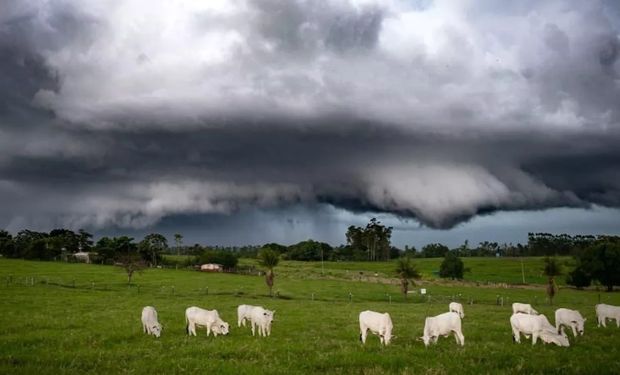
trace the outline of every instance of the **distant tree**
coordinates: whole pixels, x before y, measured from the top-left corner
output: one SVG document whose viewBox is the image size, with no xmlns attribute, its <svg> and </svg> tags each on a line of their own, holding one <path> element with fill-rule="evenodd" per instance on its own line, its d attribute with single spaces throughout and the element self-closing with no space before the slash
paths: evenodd
<svg viewBox="0 0 620 375">
<path fill-rule="evenodd" d="M 15 245 L 13 241 L 13 237 L 12 234 L 5 230 L 0 230 L 0 253 L 2 256 L 12 258 L 15 254 Z"/>
<path fill-rule="evenodd" d="M 175 233 L 174 236 L 175 246 L 177 251 L 177 255 L 180 255 L 181 246 L 182 246 L 183 237 L 181 234 L 177 233 Z"/>
<path fill-rule="evenodd" d="M 93 239 L 92 241 L 93 236 L 92 234 L 87 232 L 83 229 L 79 229 L 78 234 L 78 250 L 85 252 L 90 252 L 93 246 Z"/>
<path fill-rule="evenodd" d="M 544 260 L 544 265 L 543 274 L 548 277 L 548 281 L 546 291 L 551 305 L 553 303 L 553 299 L 558 289 L 554 278 L 562 274 L 562 267 L 560 263 L 557 258 L 553 257 L 546 257 Z"/>
<path fill-rule="evenodd" d="M 406 299 L 408 295 L 409 285 L 410 282 L 414 284 L 416 282 L 412 281 L 421 277 L 415 266 L 409 257 L 401 257 L 397 262 L 396 273 L 400 281 L 401 291 Z"/>
<path fill-rule="evenodd" d="M 311 240 L 306 240 L 293 245 L 289 246 L 287 253 L 288 259 L 304 261 L 316 261 L 330 259 L 333 249 L 329 244 Z"/>
<path fill-rule="evenodd" d="M 461 259 L 452 252 L 447 252 L 440 266 L 439 276 L 443 278 L 462 279 L 464 271 L 464 265 Z"/>
<path fill-rule="evenodd" d="M 353 252 L 366 252 L 368 260 L 372 261 L 379 260 L 388 260 L 390 257 L 390 244 L 392 231 L 392 227 L 387 227 L 380 223 L 376 218 L 372 218 L 364 228 L 354 226 L 350 226 L 346 233 L 347 243 L 353 250 Z"/>
<path fill-rule="evenodd" d="M 138 246 L 140 252 L 145 260 L 148 260 L 152 266 L 157 266 L 158 259 L 162 258 L 161 257 L 161 253 L 165 251 L 168 247 L 167 239 L 163 235 L 156 233 L 151 233 L 142 240 Z"/>
<path fill-rule="evenodd" d="M 620 239 L 616 238 L 607 237 L 600 238 L 596 244 L 580 252 L 578 256 L 578 267 L 579 271 L 589 276 L 592 280 L 596 280 L 607 287 L 607 291 L 612 291 L 615 285 L 620 285 L 620 250 Z"/>
<path fill-rule="evenodd" d="M 569 285 L 574 285 L 578 290 L 591 285 L 591 275 L 587 272 L 585 268 L 582 264 L 578 263 L 574 270 L 567 274 L 566 283 Z"/>
<path fill-rule="evenodd" d="M 123 268 L 127 275 L 128 279 L 128 285 L 132 284 L 131 283 L 133 274 L 142 270 L 147 267 L 146 263 L 141 256 L 136 252 L 132 252 L 134 253 L 121 254 L 117 256 L 116 261 L 117 265 Z"/>
<path fill-rule="evenodd" d="M 446 246 L 442 244 L 438 243 L 431 243 L 433 244 L 428 244 L 423 247 L 421 253 L 421 254 L 424 258 L 443 257 L 449 252 L 449 248 Z"/>
<path fill-rule="evenodd" d="M 277 243 L 267 243 L 262 246 L 261 249 L 270 249 L 276 252 L 281 255 L 282 254 L 287 253 L 288 249 L 288 247 Z"/>
<path fill-rule="evenodd" d="M 265 279 L 266 283 L 269 288 L 269 292 L 270 296 L 274 296 L 272 292 L 275 278 L 274 268 L 278 265 L 279 261 L 279 255 L 275 251 L 268 248 L 263 248 L 258 254 L 259 264 L 267 269 Z"/>
</svg>

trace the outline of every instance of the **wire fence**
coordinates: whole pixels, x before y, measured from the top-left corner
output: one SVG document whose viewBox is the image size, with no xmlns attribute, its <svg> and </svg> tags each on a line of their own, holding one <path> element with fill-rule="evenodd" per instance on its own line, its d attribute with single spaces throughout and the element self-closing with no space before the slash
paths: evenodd
<svg viewBox="0 0 620 375">
<path fill-rule="evenodd" d="M 229 296 L 258 298 L 267 296 L 253 291 L 247 291 L 242 287 L 225 288 L 220 286 L 211 286 L 207 285 L 197 286 L 179 285 L 163 282 L 145 282 L 129 284 L 125 282 L 114 282 L 98 280 L 87 280 L 55 275 L 39 275 L 21 276 L 8 275 L 0 279 L 2 288 L 54 288 L 98 292 L 120 292 L 139 295 L 141 294 L 159 296 L 195 297 L 208 296 Z M 272 298 L 287 300 L 334 302 L 350 303 L 355 302 L 376 302 L 426 304 L 430 305 L 457 302 L 465 305 L 509 306 L 514 302 L 526 302 L 534 305 L 548 304 L 548 300 L 542 296 L 534 295 L 529 301 L 506 294 L 486 295 L 479 295 L 459 293 L 449 294 L 433 294 L 414 291 L 405 298 L 399 293 L 392 293 L 365 291 L 358 293 L 344 288 L 339 292 L 327 292 L 323 291 L 287 293 L 285 294 L 276 289 Z M 592 305 L 592 298 L 572 301 L 571 304 L 582 305 Z M 598 303 L 601 303 L 601 294 L 598 294 Z"/>
</svg>

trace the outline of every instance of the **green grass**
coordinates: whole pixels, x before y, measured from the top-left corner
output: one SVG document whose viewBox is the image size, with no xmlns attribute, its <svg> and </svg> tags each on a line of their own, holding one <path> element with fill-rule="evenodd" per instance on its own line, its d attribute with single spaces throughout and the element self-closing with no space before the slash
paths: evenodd
<svg viewBox="0 0 620 375">
<path fill-rule="evenodd" d="M 524 276 L 526 284 L 546 284 L 546 278 L 542 273 L 544 261 L 544 257 L 510 258 L 500 258 L 482 257 L 480 258 L 461 258 L 468 272 L 463 276 L 466 281 L 485 283 L 489 282 L 494 283 L 523 284 L 523 276 Z M 320 262 L 282 261 L 278 267 L 279 273 L 290 277 L 313 278 L 330 278 L 356 280 L 378 277 L 385 278 L 393 278 L 396 265 L 396 260 L 388 262 L 324 262 L 324 273 Z M 421 273 L 424 279 L 438 279 L 437 273 L 443 258 L 417 258 L 412 261 Z M 574 265 L 571 257 L 558 257 L 565 270 L 570 270 Z M 240 259 L 240 265 L 257 265 L 256 261 L 252 259 Z M 564 277 L 559 277 L 556 283 L 564 285 Z M 522 274 L 522 261 L 523 263 L 523 275 Z"/>
<path fill-rule="evenodd" d="M 347 273 L 372 272 L 391 274 L 392 263 L 325 263 L 325 271 L 332 274 L 321 278 L 321 263 L 286 262 L 276 268 L 276 289 L 282 298 L 268 298 L 263 277 L 209 273 L 169 269 L 152 269 L 135 276 L 135 285 L 127 288 L 125 274 L 116 267 L 78 264 L 48 263 L 0 259 L 0 373 L 12 374 L 27 373 L 195 373 L 276 374 L 321 373 L 345 374 L 550 373 L 620 373 L 620 330 L 610 323 L 606 329 L 596 327 L 593 306 L 599 301 L 599 292 L 562 289 L 553 306 L 545 304 L 543 287 L 507 288 L 425 282 L 430 298 L 413 295 L 406 301 L 399 295 L 397 286 L 382 282 L 369 282 L 347 277 Z M 559 306 L 579 309 L 587 318 L 585 336 L 572 341 L 568 349 L 538 343 L 534 348 L 527 339 L 520 344 L 512 343 L 509 321 L 511 301 L 529 302 L 553 321 L 553 310 Z M 425 317 L 446 311 L 449 298 L 460 295 L 464 303 L 474 300 L 474 305 L 465 305 L 464 333 L 465 348 L 457 348 L 453 338 L 441 338 L 436 346 L 428 348 L 415 339 L 421 335 Z M 203 329 L 196 338 L 185 335 L 184 308 L 193 305 L 218 310 L 223 318 L 231 324 L 231 335 L 224 337 L 207 337 Z M 357 314 L 366 309 L 391 312 L 396 337 L 388 348 L 380 347 L 377 337 L 371 335 L 365 347 L 358 342 Z M 272 336 L 268 338 L 252 338 L 249 329 L 236 328 L 236 306 L 243 303 L 254 304 L 277 310 Z M 514 278 L 515 267 L 504 259 L 465 259 L 472 271 L 470 275 L 495 276 L 498 283 Z M 144 305 L 154 305 L 165 328 L 159 340 L 141 333 L 140 312 Z M 603 302 L 620 305 L 620 293 L 600 293 Z M 418 262 L 425 275 L 432 275 L 433 260 Z M 505 306 L 495 305 L 498 296 L 504 297 Z M 539 264 L 541 259 L 526 259 L 527 264 Z M 483 264 L 477 272 L 473 265 L 479 261 Z"/>
</svg>

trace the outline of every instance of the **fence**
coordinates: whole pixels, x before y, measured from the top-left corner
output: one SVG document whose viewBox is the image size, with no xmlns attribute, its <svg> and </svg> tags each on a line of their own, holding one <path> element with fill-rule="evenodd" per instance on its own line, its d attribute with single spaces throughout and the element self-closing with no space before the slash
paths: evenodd
<svg viewBox="0 0 620 375">
<path fill-rule="evenodd" d="M 8 288 L 31 287 L 57 288 L 96 292 L 121 292 L 133 294 L 148 294 L 158 296 L 177 296 L 181 297 L 190 296 L 196 297 L 212 295 L 246 297 L 256 298 L 265 296 L 264 294 L 254 293 L 247 293 L 241 288 L 237 287 L 229 288 L 215 287 L 207 285 L 192 287 L 175 285 L 162 282 L 140 283 L 110 282 L 98 280 L 92 280 L 76 279 L 71 277 L 42 275 L 18 276 L 8 275 L 0 279 L 3 287 Z M 450 295 L 432 294 L 410 294 L 405 301 L 401 293 L 370 292 L 364 291 L 358 294 L 353 291 L 343 288 L 341 292 L 330 292 L 319 291 L 290 294 L 282 294 L 276 289 L 273 298 L 287 300 L 337 302 L 345 303 L 360 302 L 372 302 L 428 304 L 442 304 L 446 305 L 453 301 L 468 305 L 484 305 L 509 306 L 514 302 L 528 302 L 534 305 L 545 304 L 549 302 L 542 296 L 534 296 L 528 301 L 521 298 L 517 299 L 507 294 L 498 294 L 493 297 L 489 296 L 481 296 L 456 293 Z M 598 302 L 601 303 L 601 295 L 598 293 Z M 584 306 L 591 303 L 581 302 Z"/>
</svg>

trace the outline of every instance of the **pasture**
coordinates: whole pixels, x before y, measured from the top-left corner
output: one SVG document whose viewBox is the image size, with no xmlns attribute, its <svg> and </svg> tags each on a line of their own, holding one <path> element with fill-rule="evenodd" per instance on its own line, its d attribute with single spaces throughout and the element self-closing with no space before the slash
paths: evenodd
<svg viewBox="0 0 620 375">
<path fill-rule="evenodd" d="M 321 274 L 321 264 L 288 262 L 276 268 L 276 298 L 269 298 L 263 277 L 231 274 L 218 274 L 169 269 L 152 269 L 134 276 L 134 285 L 127 287 L 125 273 L 117 267 L 79 264 L 50 263 L 0 259 L 0 373 L 14 374 L 27 373 L 171 373 L 204 372 L 247 374 L 263 373 L 276 374 L 321 373 L 345 374 L 552 373 L 620 373 L 620 331 L 613 322 L 606 328 L 596 328 L 594 305 L 599 302 L 620 305 L 620 294 L 562 289 L 551 307 L 546 303 L 542 285 L 523 288 L 497 288 L 484 285 L 424 282 L 430 297 L 413 294 L 405 301 L 394 284 L 356 279 L 360 266 L 366 272 L 391 274 L 391 263 L 365 264 L 324 263 L 326 274 Z M 571 347 L 563 348 L 539 343 L 533 347 L 528 339 L 519 344 L 512 343 L 509 319 L 513 301 L 531 303 L 554 322 L 553 311 L 559 306 L 577 309 L 587 318 L 585 336 L 571 340 Z M 465 347 L 457 347 L 453 337 L 440 338 L 437 345 L 426 348 L 417 338 L 422 335 L 424 317 L 445 312 L 452 296 L 461 300 L 465 308 L 463 327 Z M 193 305 L 218 310 L 222 318 L 231 324 L 231 334 L 224 337 L 207 337 L 203 328 L 197 337 L 188 337 L 185 332 L 184 309 Z M 358 313 L 367 309 L 391 313 L 396 337 L 389 347 L 380 347 L 378 337 L 371 335 L 365 347 L 359 343 Z M 236 327 L 236 306 L 243 303 L 259 305 L 276 310 L 272 336 L 267 338 L 252 337 L 249 329 Z M 140 313 L 144 305 L 155 305 L 164 328 L 159 340 L 141 332 Z M 509 272 L 503 281 L 501 266 L 491 267 L 483 272 L 496 274 L 491 281 L 508 282 L 520 275 L 520 263 L 517 273 Z M 420 265 L 425 276 L 432 275 L 433 265 Z M 469 279 L 476 280 L 476 271 L 473 266 Z M 491 259 L 500 265 L 504 259 Z M 496 304 L 502 298 L 505 306 Z"/>
</svg>

